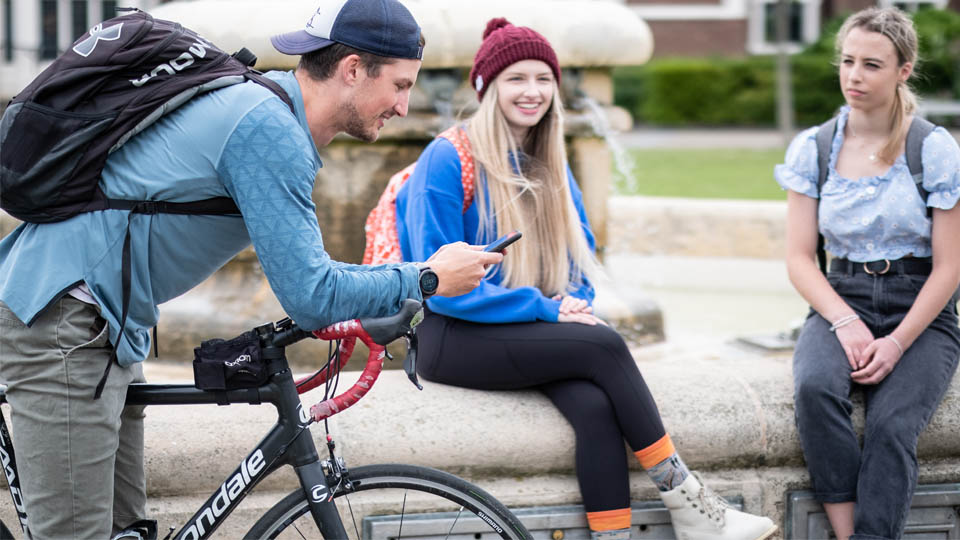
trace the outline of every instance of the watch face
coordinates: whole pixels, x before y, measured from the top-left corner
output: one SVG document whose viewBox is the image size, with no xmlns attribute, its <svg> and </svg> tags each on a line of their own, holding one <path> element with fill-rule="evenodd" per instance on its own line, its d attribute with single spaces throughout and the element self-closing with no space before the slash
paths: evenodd
<svg viewBox="0 0 960 540">
<path fill-rule="evenodd" d="M 420 273 L 420 284 L 421 292 L 428 295 L 436 292 L 439 282 L 438 277 L 435 272 L 429 269 L 426 269 Z"/>
</svg>

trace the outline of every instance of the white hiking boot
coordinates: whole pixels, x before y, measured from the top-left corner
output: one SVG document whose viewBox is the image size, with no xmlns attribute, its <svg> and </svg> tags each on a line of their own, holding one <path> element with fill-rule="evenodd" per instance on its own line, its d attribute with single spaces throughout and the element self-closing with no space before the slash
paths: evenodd
<svg viewBox="0 0 960 540">
<path fill-rule="evenodd" d="M 761 540 L 767 538 L 777 530 L 777 526 L 768 518 L 740 512 L 730 507 L 724 500 L 702 485 L 692 473 L 681 485 L 668 492 L 661 492 L 660 495 L 670 514 L 675 535 L 678 540 Z"/>
</svg>

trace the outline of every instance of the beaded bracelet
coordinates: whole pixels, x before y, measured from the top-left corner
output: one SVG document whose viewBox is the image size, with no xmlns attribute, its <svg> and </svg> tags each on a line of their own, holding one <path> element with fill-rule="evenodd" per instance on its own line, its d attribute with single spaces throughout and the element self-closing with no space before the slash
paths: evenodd
<svg viewBox="0 0 960 540">
<path fill-rule="evenodd" d="M 852 314 L 841 318 L 838 320 L 829 328 L 830 332 L 834 332 L 838 329 L 860 319 L 859 315 L 855 314 Z"/>
</svg>

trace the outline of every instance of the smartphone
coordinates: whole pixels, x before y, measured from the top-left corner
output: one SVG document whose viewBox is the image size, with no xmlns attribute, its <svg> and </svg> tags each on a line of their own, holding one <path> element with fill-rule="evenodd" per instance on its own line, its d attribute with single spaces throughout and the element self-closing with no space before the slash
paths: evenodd
<svg viewBox="0 0 960 540">
<path fill-rule="evenodd" d="M 522 233 L 516 230 L 507 234 L 495 241 L 487 245 L 483 250 L 487 252 L 501 252 L 508 246 L 522 237 Z"/>
</svg>

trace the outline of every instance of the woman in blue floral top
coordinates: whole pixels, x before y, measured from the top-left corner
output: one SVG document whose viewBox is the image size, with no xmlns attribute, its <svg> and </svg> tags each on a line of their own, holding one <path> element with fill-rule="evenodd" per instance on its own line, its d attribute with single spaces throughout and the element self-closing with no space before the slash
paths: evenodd
<svg viewBox="0 0 960 540">
<path fill-rule="evenodd" d="M 837 35 L 840 86 L 847 104 L 840 112 L 830 152 L 827 179 L 818 191 L 819 169 L 815 127 L 800 134 L 788 148 L 785 163 L 775 168 L 776 181 L 788 192 L 786 267 L 794 287 L 813 307 L 797 342 L 794 359 L 795 399 L 797 426 L 816 498 L 822 502 L 838 539 L 900 538 L 917 480 L 917 440 L 946 391 L 960 359 L 960 331 L 956 313 L 957 289 L 960 278 L 960 212 L 956 204 L 960 194 L 960 150 L 952 135 L 938 127 L 922 140 L 922 186 L 929 194 L 924 203 L 905 160 L 905 139 L 916 109 L 916 99 L 906 84 L 916 63 L 917 37 L 911 21 L 896 8 L 868 8 L 849 17 Z M 863 390 L 866 418 L 862 450 L 851 421 L 851 391 Z M 823 235 L 826 249 L 833 255 L 826 277 L 820 272 L 815 261 L 819 233 Z"/>
</svg>

